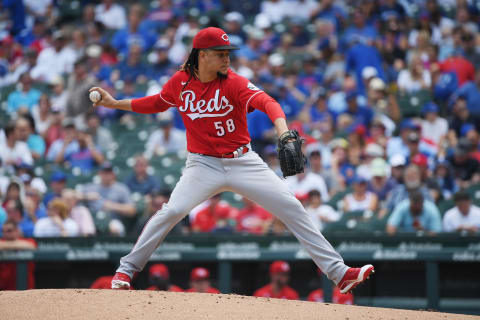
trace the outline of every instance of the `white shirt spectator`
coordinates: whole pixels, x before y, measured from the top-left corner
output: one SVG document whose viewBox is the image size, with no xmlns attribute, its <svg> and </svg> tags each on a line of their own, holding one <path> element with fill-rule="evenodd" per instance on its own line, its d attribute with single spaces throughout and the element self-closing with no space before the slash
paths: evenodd
<svg viewBox="0 0 480 320">
<path fill-rule="evenodd" d="M 281 0 L 276 1 L 263 1 L 261 5 L 261 13 L 266 15 L 270 20 L 270 21 L 274 23 L 278 23 L 282 21 L 292 10 L 292 4 L 287 1 Z"/>
<path fill-rule="evenodd" d="M 31 165 L 33 164 L 33 159 L 30 151 L 27 144 L 21 141 L 17 141 L 12 149 L 5 143 L 0 146 L 0 158 L 4 166 L 7 163 L 12 163 L 16 164 L 25 163 Z"/>
<path fill-rule="evenodd" d="M 122 6 L 114 3 L 107 9 L 104 4 L 100 4 L 96 6 L 95 11 L 95 19 L 100 22 L 101 22 L 109 29 L 122 29 L 126 27 L 127 21 L 125 10 Z"/>
<path fill-rule="evenodd" d="M 464 215 L 459 211 L 457 207 L 452 208 L 445 213 L 443 220 L 443 230 L 446 232 L 454 232 L 460 227 L 475 227 L 480 229 L 480 208 L 474 205 L 471 205 L 468 214 Z"/>
<path fill-rule="evenodd" d="M 32 69 L 31 74 L 32 78 L 44 81 L 51 83 L 58 77 L 65 73 L 71 73 L 73 70 L 73 65 L 77 56 L 75 52 L 69 47 L 65 47 L 58 52 L 53 48 L 53 47 L 49 47 L 42 50 L 39 55 L 37 61 L 37 65 Z"/>
<path fill-rule="evenodd" d="M 422 87 L 422 83 L 418 80 L 413 79 L 409 70 L 403 70 L 399 73 L 397 82 L 399 89 L 401 89 L 405 91 L 410 93 L 421 90 L 423 86 Z M 431 78 L 430 73 L 428 70 L 424 70 L 422 75 L 423 81 L 426 87 L 429 88 L 431 84 Z"/>
<path fill-rule="evenodd" d="M 307 213 L 311 215 L 314 225 L 317 230 L 321 231 L 325 228 L 325 223 L 337 221 L 340 219 L 341 215 L 328 205 L 323 204 L 316 208 L 310 207 L 310 206 L 306 208 Z"/>
<path fill-rule="evenodd" d="M 344 200 L 346 204 L 347 202 L 348 204 L 348 210 L 351 211 L 360 211 L 367 210 L 370 208 L 374 195 L 371 191 L 366 191 L 365 199 L 361 200 L 356 200 L 353 195 L 352 193 L 346 195 Z"/>
<path fill-rule="evenodd" d="M 50 126 L 52 121 L 52 117 L 48 116 L 45 120 L 42 120 L 40 116 L 39 106 L 35 105 L 32 109 L 32 117 L 34 118 L 36 131 L 41 135 L 43 135 L 47 131 Z"/>
<path fill-rule="evenodd" d="M 146 146 L 145 157 L 149 159 L 156 154 L 160 155 L 166 153 L 175 152 L 186 149 L 186 134 L 184 131 L 171 127 L 170 132 L 169 140 L 165 142 L 165 135 L 163 129 L 158 129 L 154 131 L 147 141 Z"/>
<path fill-rule="evenodd" d="M 323 202 L 327 202 L 329 200 L 329 196 L 327 187 L 323 177 L 318 174 L 311 172 L 307 172 L 302 180 L 298 177 L 302 174 L 293 176 L 287 177 L 286 181 L 289 188 L 292 192 L 297 193 L 302 195 L 306 194 L 312 190 L 317 190 L 320 192 L 321 196 Z"/>
<path fill-rule="evenodd" d="M 319 5 L 317 1 L 311 0 L 296 0 L 292 2 L 290 2 L 290 4 L 291 8 L 295 8 L 295 10 L 287 10 L 287 15 L 294 18 L 298 18 L 304 20 L 302 21 L 307 21 L 310 19 L 310 15 Z"/>
<path fill-rule="evenodd" d="M 83 236 L 95 235 L 96 231 L 95 225 L 93 219 L 89 210 L 84 206 L 76 206 L 71 209 L 70 215 L 77 225 L 79 230 L 79 234 Z"/>
<path fill-rule="evenodd" d="M 56 225 L 50 217 L 46 217 L 38 220 L 34 228 L 34 237 L 57 237 L 61 236 L 61 232 L 60 228 Z M 68 237 L 74 237 L 79 235 L 78 227 L 74 220 L 70 218 L 66 218 L 63 222 L 63 227 Z"/>
<path fill-rule="evenodd" d="M 422 127 L 421 132 L 423 138 L 428 139 L 434 142 L 438 145 L 440 138 L 447 135 L 448 131 L 448 123 L 446 119 L 438 117 L 432 122 L 426 120 L 422 120 Z"/>
</svg>

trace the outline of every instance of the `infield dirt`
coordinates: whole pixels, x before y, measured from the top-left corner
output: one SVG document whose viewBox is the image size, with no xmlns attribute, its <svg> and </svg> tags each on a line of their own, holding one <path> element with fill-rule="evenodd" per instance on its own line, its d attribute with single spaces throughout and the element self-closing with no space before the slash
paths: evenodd
<svg viewBox="0 0 480 320">
<path fill-rule="evenodd" d="M 34 320 L 87 319 L 111 320 L 158 319 L 176 319 L 201 320 L 206 319 L 219 320 L 274 319 L 278 320 L 287 319 L 303 320 L 316 319 L 339 319 L 346 320 L 369 319 L 380 319 L 384 320 L 397 319 L 405 320 L 422 319 L 480 319 L 480 317 L 443 313 L 342 305 L 260 298 L 235 295 L 222 295 L 190 293 L 179 293 L 148 291 L 126 291 L 75 289 L 47 289 L 43 290 L 15 291 L 6 291 L 0 292 L 0 320 Z"/>
</svg>

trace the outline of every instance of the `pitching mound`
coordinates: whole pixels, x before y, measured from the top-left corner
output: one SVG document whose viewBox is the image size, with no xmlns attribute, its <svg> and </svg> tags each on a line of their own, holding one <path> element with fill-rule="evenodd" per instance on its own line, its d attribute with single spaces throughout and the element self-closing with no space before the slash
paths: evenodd
<svg viewBox="0 0 480 320">
<path fill-rule="evenodd" d="M 459 319 L 459 315 L 420 311 L 414 311 L 339 305 L 250 297 L 234 295 L 222 295 L 187 293 L 179 293 L 144 291 L 127 291 L 72 289 L 56 290 L 5 291 L 0 293 L 0 319 L 5 320 L 27 320 L 90 319 L 112 320 L 141 319 L 196 319 L 244 320 L 249 319 L 340 319 L 344 320 L 369 319 Z M 479 319 L 479 317 L 461 315 L 461 319 Z"/>
</svg>

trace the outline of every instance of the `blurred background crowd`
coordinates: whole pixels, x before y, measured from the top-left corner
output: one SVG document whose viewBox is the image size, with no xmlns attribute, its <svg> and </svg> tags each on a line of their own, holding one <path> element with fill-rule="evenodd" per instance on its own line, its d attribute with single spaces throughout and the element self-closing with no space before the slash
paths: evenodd
<svg viewBox="0 0 480 320">
<path fill-rule="evenodd" d="M 475 233 L 480 228 L 480 131 L 480 2 L 476 0 L 318 0 L 234 1 L 152 0 L 130 1 L 0 0 L 0 225 L 3 238 L 112 235 L 121 236 L 138 235 L 146 221 L 166 202 L 184 166 L 186 155 L 185 131 L 176 109 L 152 116 L 140 115 L 100 107 L 94 110 L 88 98 L 88 89 L 94 85 L 104 87 L 117 98 L 132 98 L 155 94 L 185 60 L 196 32 L 206 26 L 222 26 L 239 50 L 231 53 L 232 68 L 276 99 L 283 106 L 290 128 L 298 130 L 306 140 L 307 169 L 305 173 L 286 179 L 291 189 L 304 205 L 321 231 L 416 232 L 431 234 L 442 232 Z M 224 193 L 210 199 L 193 210 L 172 232 L 180 234 L 207 232 L 264 234 L 289 234 L 283 224 L 256 204 L 236 194 Z M 247 115 L 253 147 L 280 176 L 276 152 L 276 137 L 270 119 L 259 110 Z"/>
</svg>

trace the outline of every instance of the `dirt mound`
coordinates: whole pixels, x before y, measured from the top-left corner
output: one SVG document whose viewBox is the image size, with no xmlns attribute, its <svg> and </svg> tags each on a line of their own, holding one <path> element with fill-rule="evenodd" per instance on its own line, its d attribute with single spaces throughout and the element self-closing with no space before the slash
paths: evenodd
<svg viewBox="0 0 480 320">
<path fill-rule="evenodd" d="M 340 319 L 344 320 L 369 319 L 480 319 L 479 317 L 441 313 L 352 306 L 261 298 L 233 295 L 222 295 L 187 293 L 179 293 L 144 291 L 127 291 L 72 289 L 55 290 L 5 291 L 0 292 L 0 319 L 5 320 L 42 319 L 40 320 L 77 319 L 123 320 L 130 319 L 186 319 L 190 320 L 203 319 L 237 320 L 254 319 Z"/>
</svg>

